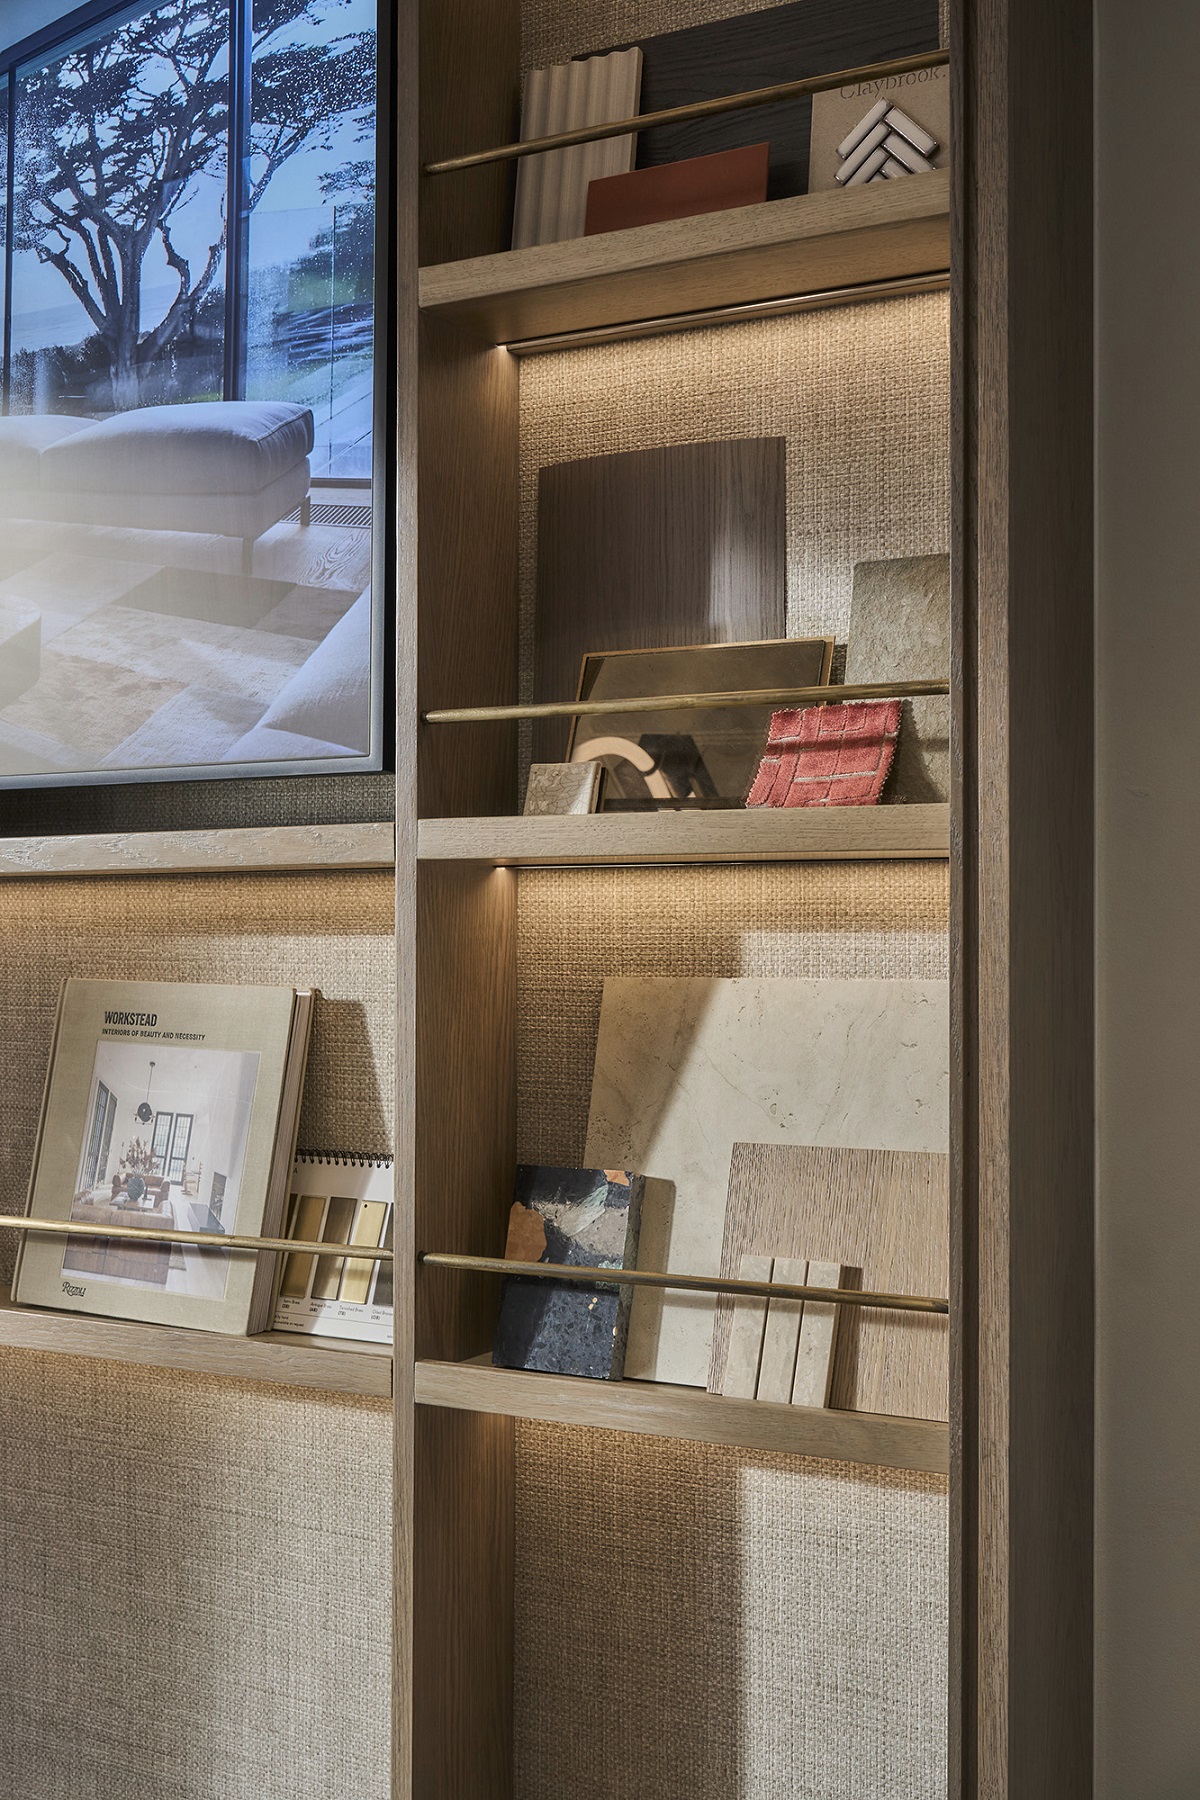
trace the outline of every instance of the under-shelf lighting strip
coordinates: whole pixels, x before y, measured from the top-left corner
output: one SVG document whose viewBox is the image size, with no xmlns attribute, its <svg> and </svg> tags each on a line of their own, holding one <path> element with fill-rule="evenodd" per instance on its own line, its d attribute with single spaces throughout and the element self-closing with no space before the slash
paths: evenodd
<svg viewBox="0 0 1200 1800">
<path fill-rule="evenodd" d="M 949 51 L 942 49 L 827 74 L 791 80 L 766 87 L 659 110 L 622 120 L 588 125 L 546 137 L 516 142 L 422 165 L 424 175 L 434 176 L 458 172 L 541 153 L 641 132 L 663 125 L 679 124 L 720 115 L 727 112 L 778 103 L 857 83 L 886 82 L 897 76 L 949 64 Z"/>
<path fill-rule="evenodd" d="M 603 1283 L 636 1287 L 667 1288 L 706 1294 L 809 1300 L 875 1309 L 945 1315 L 950 1311 L 947 1298 L 891 1294 L 847 1288 L 829 1288 L 744 1279 L 577 1265 L 547 1264 L 438 1252 L 423 1252 L 417 1258 L 422 1265 L 461 1272 L 494 1274 L 590 1284 Z"/>
<path fill-rule="evenodd" d="M 872 302 L 944 292 L 951 286 L 949 270 L 938 271 L 762 300 L 735 303 L 682 313 L 561 332 L 540 337 L 507 341 L 503 346 L 512 356 L 522 358 L 720 326 L 724 326 Z"/>
</svg>

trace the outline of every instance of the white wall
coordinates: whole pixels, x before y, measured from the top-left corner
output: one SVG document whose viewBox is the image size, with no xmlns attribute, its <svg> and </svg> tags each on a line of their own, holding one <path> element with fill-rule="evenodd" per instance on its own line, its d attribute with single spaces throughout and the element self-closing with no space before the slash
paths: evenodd
<svg viewBox="0 0 1200 1800">
<path fill-rule="evenodd" d="M 1187 0 L 1097 0 L 1099 193 L 1098 944 L 1099 1057 L 1097 1707 L 1099 1800 L 1193 1800 L 1200 1792 L 1200 1090 L 1200 208 L 1193 85 L 1200 62 L 1200 5 Z"/>
</svg>

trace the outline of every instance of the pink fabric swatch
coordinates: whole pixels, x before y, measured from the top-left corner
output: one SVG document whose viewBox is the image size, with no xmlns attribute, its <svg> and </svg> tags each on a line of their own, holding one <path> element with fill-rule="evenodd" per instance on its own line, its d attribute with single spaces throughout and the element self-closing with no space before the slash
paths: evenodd
<svg viewBox="0 0 1200 1800">
<path fill-rule="evenodd" d="M 746 799 L 746 807 L 785 807 L 860 805 L 877 804 L 892 765 L 901 720 L 901 700 L 838 703 L 774 712 L 763 757 Z"/>
</svg>

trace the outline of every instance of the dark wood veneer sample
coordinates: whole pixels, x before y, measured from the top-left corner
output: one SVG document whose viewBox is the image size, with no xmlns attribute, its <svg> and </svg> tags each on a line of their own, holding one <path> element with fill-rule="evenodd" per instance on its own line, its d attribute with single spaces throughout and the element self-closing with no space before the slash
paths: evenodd
<svg viewBox="0 0 1200 1800">
<path fill-rule="evenodd" d="M 535 701 L 563 701 L 577 696 L 583 656 L 588 652 L 769 639 L 785 636 L 786 558 L 785 439 L 763 438 L 687 444 L 590 458 L 544 467 L 539 475 Z M 565 758 L 570 721 L 550 719 L 534 726 L 534 760 L 553 761 Z"/>
<path fill-rule="evenodd" d="M 643 72 L 640 109 L 643 113 L 931 50 L 939 46 L 938 0 L 795 0 L 786 4 L 641 41 Z M 770 140 L 771 166 L 768 198 L 807 193 L 811 100 L 805 98 L 644 132 L 638 138 L 637 167 L 646 167 Z"/>
</svg>

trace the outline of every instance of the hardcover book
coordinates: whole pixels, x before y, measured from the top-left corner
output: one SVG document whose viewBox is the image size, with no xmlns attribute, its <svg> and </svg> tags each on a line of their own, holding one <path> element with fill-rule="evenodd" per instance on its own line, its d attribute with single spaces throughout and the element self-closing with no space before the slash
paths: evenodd
<svg viewBox="0 0 1200 1800">
<path fill-rule="evenodd" d="M 644 1183 L 642 1176 L 624 1170 L 563 1168 L 523 1165 L 518 1167 L 505 1254 L 507 1260 L 617 1269 L 635 1267 Z M 504 1282 L 492 1359 L 496 1366 L 614 1380 L 622 1379 L 632 1290 L 615 1284 L 560 1283 L 541 1278 L 513 1276 Z"/>
<path fill-rule="evenodd" d="M 286 987 L 68 980 L 61 993 L 29 1193 L 28 1216 L 94 1226 L 97 1235 L 24 1237 L 13 1285 L 17 1302 L 240 1335 L 263 1328 L 269 1319 L 275 1257 L 221 1246 L 225 1237 L 279 1234 L 293 1160 L 314 995 Z M 179 1231 L 211 1236 L 212 1246 L 167 1242 L 154 1234 Z M 124 1235 L 129 1230 L 147 1233 L 144 1245 Z"/>
</svg>

